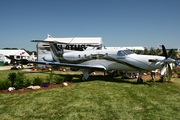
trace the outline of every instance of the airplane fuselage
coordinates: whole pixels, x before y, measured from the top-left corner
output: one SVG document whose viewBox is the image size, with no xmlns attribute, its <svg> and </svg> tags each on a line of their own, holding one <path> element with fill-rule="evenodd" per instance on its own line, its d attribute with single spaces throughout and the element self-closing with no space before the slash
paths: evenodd
<svg viewBox="0 0 180 120">
<path fill-rule="evenodd" d="M 67 63 L 84 65 L 95 66 L 103 66 L 108 70 L 128 71 L 139 71 L 146 70 L 144 71 L 154 70 L 160 68 L 161 68 L 162 63 L 161 61 L 163 61 L 165 57 L 160 56 L 144 55 L 140 55 L 130 52 L 132 51 L 126 50 L 114 50 L 116 49 L 108 50 L 104 49 L 102 50 L 91 50 L 79 51 L 75 51 L 69 50 L 71 51 L 66 51 L 63 55 L 63 59 L 59 59 L 59 62 L 62 63 Z M 160 62 L 149 62 L 149 59 L 158 59 L 159 61 Z"/>
</svg>

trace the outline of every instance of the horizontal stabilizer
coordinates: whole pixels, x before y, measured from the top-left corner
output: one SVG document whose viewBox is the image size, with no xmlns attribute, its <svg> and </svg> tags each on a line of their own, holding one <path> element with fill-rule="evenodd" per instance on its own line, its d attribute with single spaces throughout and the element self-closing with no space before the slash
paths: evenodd
<svg viewBox="0 0 180 120">
<path fill-rule="evenodd" d="M 56 43 L 63 44 L 67 44 L 69 43 L 55 41 L 50 41 L 38 40 L 31 40 L 31 42 L 38 42 L 51 43 Z"/>
</svg>

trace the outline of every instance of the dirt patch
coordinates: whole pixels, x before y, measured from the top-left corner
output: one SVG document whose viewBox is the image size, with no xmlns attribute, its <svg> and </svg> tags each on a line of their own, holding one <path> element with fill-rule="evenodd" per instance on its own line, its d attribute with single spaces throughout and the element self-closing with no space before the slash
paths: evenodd
<svg viewBox="0 0 180 120">
<path fill-rule="evenodd" d="M 11 94 L 19 93 L 17 94 L 21 93 L 34 92 L 34 91 L 43 90 L 51 89 L 55 88 L 64 87 L 63 84 L 52 84 L 47 87 L 42 87 L 39 89 L 34 90 L 26 88 L 21 89 L 12 91 L 10 92 L 7 90 L 0 90 L 0 93 Z M 72 85 L 74 83 L 72 82 L 68 82 L 67 81 L 68 85 Z"/>
<path fill-rule="evenodd" d="M 152 79 L 151 75 L 142 75 L 142 77 L 141 75 L 142 79 L 148 79 L 149 77 L 150 81 Z M 171 81 L 164 81 L 166 82 L 159 81 L 155 81 L 158 83 L 175 83 Z M 163 75 L 156 75 L 156 79 L 158 77 L 159 78 Z"/>
<path fill-rule="evenodd" d="M 144 79 L 148 78 L 152 78 L 151 75 L 142 75 L 141 78 Z M 158 77 L 160 76 L 155 76 Z"/>
<path fill-rule="evenodd" d="M 141 75 L 142 79 L 150 78 L 151 79 L 152 78 L 151 75 L 142 75 L 142 77 Z M 156 75 L 156 79 L 158 77 L 161 77 L 161 75 Z"/>
</svg>

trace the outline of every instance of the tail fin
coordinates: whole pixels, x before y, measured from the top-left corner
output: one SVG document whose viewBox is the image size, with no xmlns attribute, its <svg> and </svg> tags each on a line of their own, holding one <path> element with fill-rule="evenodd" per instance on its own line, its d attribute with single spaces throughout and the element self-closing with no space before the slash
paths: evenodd
<svg viewBox="0 0 180 120">
<path fill-rule="evenodd" d="M 60 62 L 60 59 L 64 58 L 63 57 L 64 52 L 63 49 L 58 47 L 57 44 L 58 43 L 49 43 L 50 45 L 50 49 L 52 56 L 55 61 Z"/>
<path fill-rule="evenodd" d="M 51 35 L 47 34 L 47 38 L 53 38 Z"/>
<path fill-rule="evenodd" d="M 33 40 L 30 42 L 38 42 L 49 43 L 50 47 L 50 49 L 52 56 L 55 61 L 60 62 L 61 59 L 63 59 L 63 56 L 64 52 L 62 47 L 59 48 L 57 44 L 57 43 L 62 44 L 66 44 L 68 43 L 53 41 L 49 41 L 37 40 Z"/>
</svg>

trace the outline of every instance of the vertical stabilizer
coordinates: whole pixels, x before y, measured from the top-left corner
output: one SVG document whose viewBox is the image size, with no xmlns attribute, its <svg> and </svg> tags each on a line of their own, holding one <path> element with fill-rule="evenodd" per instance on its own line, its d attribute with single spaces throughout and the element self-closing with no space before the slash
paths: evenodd
<svg viewBox="0 0 180 120">
<path fill-rule="evenodd" d="M 64 58 L 63 57 L 64 52 L 63 49 L 58 47 L 57 43 L 50 43 L 50 49 L 52 56 L 55 61 L 60 62 L 60 59 Z"/>
<path fill-rule="evenodd" d="M 53 38 L 51 35 L 47 34 L 47 38 Z"/>
</svg>

